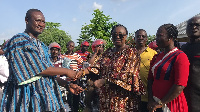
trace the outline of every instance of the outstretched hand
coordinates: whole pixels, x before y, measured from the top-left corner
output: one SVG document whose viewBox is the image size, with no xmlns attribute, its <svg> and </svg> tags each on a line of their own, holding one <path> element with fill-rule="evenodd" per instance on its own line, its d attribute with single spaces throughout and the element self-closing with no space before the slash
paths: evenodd
<svg viewBox="0 0 200 112">
<path fill-rule="evenodd" d="M 71 83 L 70 82 L 69 87 L 70 92 L 76 95 L 77 95 L 84 91 L 84 89 L 76 84 Z"/>
<path fill-rule="evenodd" d="M 160 105 L 156 102 L 155 101 L 153 102 L 148 103 L 147 109 L 148 107 L 149 112 L 155 112 L 157 108 L 162 108 L 162 105 Z"/>
<path fill-rule="evenodd" d="M 80 79 L 83 74 L 83 71 L 81 70 L 79 71 L 77 71 L 75 77 L 71 80 L 76 81 L 78 79 Z"/>
</svg>

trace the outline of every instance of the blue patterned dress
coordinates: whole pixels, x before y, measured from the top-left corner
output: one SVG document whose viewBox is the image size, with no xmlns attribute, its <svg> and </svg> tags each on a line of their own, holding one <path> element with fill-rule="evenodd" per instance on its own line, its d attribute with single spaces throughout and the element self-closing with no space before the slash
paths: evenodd
<svg viewBox="0 0 200 112">
<path fill-rule="evenodd" d="M 5 87 L 1 105 L 1 112 L 7 111 L 14 112 L 29 112 L 52 111 L 57 111 L 61 109 L 65 110 L 65 107 L 61 97 L 61 94 L 60 89 L 55 79 L 55 77 L 51 76 L 43 76 L 39 79 L 33 82 L 23 85 L 19 85 L 19 83 L 23 82 L 35 76 L 43 71 L 49 67 L 53 66 L 53 65 L 50 60 L 48 52 L 48 47 L 42 43 L 42 42 L 31 37 L 28 34 L 24 33 L 19 33 L 10 39 L 10 40 L 6 45 L 4 49 L 6 58 L 8 59 L 10 74 L 9 76 L 7 85 Z"/>
</svg>

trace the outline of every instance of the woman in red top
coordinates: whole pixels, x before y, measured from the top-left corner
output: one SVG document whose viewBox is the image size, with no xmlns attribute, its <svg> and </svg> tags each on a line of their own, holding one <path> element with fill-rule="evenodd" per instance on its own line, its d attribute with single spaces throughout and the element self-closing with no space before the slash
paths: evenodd
<svg viewBox="0 0 200 112">
<path fill-rule="evenodd" d="M 164 51 L 154 56 L 154 57 L 151 62 L 148 79 L 148 85 L 149 99 L 148 108 L 150 112 L 158 112 L 162 111 L 167 112 L 188 112 L 188 108 L 187 104 L 183 90 L 187 84 L 189 72 L 189 62 L 187 57 L 185 53 L 174 46 L 174 41 L 177 37 L 178 33 L 177 28 L 172 24 L 164 24 L 158 28 L 156 36 L 156 41 L 159 48 L 164 48 Z"/>
</svg>

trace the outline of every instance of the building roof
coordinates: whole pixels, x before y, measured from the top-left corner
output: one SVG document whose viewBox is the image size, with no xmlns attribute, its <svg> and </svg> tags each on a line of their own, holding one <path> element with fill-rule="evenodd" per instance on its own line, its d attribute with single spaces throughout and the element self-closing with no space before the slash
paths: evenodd
<svg viewBox="0 0 200 112">
<path fill-rule="evenodd" d="M 178 31 L 178 35 L 182 35 L 186 34 L 186 31 L 187 21 L 185 21 L 177 25 L 176 26 Z"/>
</svg>

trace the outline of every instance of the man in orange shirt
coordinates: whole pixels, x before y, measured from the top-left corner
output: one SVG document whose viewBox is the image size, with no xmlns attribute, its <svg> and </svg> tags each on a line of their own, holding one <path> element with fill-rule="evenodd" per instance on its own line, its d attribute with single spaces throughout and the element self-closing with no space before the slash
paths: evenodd
<svg viewBox="0 0 200 112">
<path fill-rule="evenodd" d="M 64 55 L 60 56 L 64 59 L 63 63 L 63 67 L 66 68 L 67 68 L 70 67 L 68 68 L 75 70 L 73 71 L 77 71 L 79 70 L 78 65 L 82 65 L 83 61 L 83 60 L 79 54 L 78 53 L 74 53 L 74 50 L 73 52 L 75 45 L 76 44 L 72 41 L 69 41 L 66 46 L 67 47 L 67 51 Z M 69 93 L 67 100 L 68 98 L 68 102 L 73 112 L 78 112 L 79 106 L 80 97 L 79 95 L 75 95 L 70 92 Z M 72 81 L 71 83 L 79 84 L 79 81 Z"/>
<path fill-rule="evenodd" d="M 68 42 L 66 48 L 67 46 L 67 51 L 63 56 L 62 54 L 62 58 L 64 58 L 64 63 L 65 61 L 66 60 L 72 60 L 69 62 L 70 68 L 71 69 L 75 70 L 73 71 L 78 71 L 78 65 L 83 63 L 83 59 L 81 57 L 78 53 L 74 53 L 74 50 L 73 52 L 75 45 L 76 44 L 72 41 L 70 41 Z M 66 59 L 67 57 L 69 59 Z"/>
<path fill-rule="evenodd" d="M 64 76 L 60 77 L 58 77 L 56 78 L 61 89 L 62 95 L 63 100 L 66 106 L 68 105 L 67 102 L 69 100 L 71 100 L 67 98 L 68 94 L 67 96 L 67 91 L 71 93 L 72 94 L 78 95 L 79 93 L 83 91 L 83 89 L 79 86 L 76 84 L 70 83 L 70 81 L 66 79 L 68 78 Z M 49 47 L 51 53 L 51 57 L 50 57 L 52 62 L 55 67 L 61 67 L 65 68 L 67 67 L 63 67 L 63 59 L 64 58 L 60 57 L 60 53 L 61 47 L 58 43 L 54 42 L 50 44 Z M 70 104 L 70 108 L 74 108 L 71 106 Z M 76 68 L 78 67 L 76 64 Z M 58 82 L 63 82 L 61 83 Z"/>
</svg>

